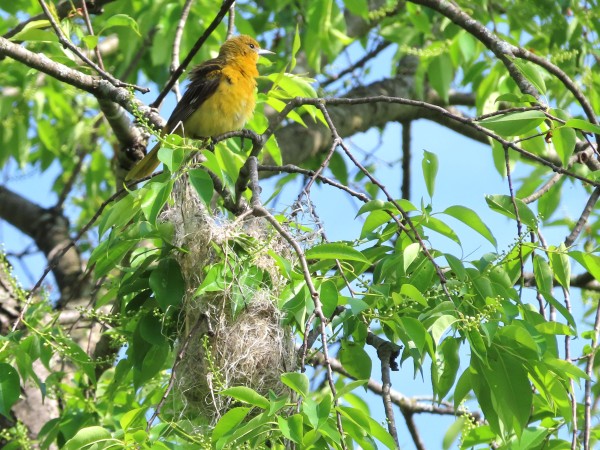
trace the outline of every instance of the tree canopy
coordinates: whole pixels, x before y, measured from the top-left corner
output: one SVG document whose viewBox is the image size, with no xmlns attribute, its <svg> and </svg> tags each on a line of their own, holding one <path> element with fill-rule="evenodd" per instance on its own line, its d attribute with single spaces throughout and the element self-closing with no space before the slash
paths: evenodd
<svg viewBox="0 0 600 450">
<path fill-rule="evenodd" d="M 599 439 L 598 402 L 600 292 L 598 145 L 600 141 L 600 8 L 596 1 L 290 0 L 259 1 L 159 0 L 12 0 L 0 8 L 0 240 L 5 244 L 0 259 L 0 441 L 4 448 L 82 449 L 401 448 L 592 449 Z M 246 127 L 203 142 L 159 133 L 185 86 L 183 74 L 213 56 L 231 34 L 249 34 L 277 55 L 260 59 L 256 112 Z M 461 169 L 447 182 L 459 184 L 488 162 L 504 187 L 494 192 L 492 181 L 468 187 L 486 206 L 474 210 L 458 198 L 450 207 L 436 207 L 443 157 L 450 153 Z M 158 138 L 162 170 L 142 180 L 124 181 L 127 173 Z M 474 162 L 448 144 L 451 136 L 485 148 Z M 416 148 L 420 121 L 437 124 L 432 148 Z M 426 391 L 418 396 L 404 392 L 400 379 L 421 378 Z M 341 199 L 348 205 L 336 221 L 322 221 L 323 213 Z M 381 151 L 394 155 L 392 162 L 380 160 Z M 388 132 L 391 125 L 400 124 L 399 136 Z"/>
</svg>

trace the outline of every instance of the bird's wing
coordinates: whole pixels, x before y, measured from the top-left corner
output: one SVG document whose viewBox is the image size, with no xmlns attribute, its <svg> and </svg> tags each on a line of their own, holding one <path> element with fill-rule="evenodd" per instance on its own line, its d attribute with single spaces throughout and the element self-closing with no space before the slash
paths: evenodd
<svg viewBox="0 0 600 450">
<path fill-rule="evenodd" d="M 191 71 L 189 76 L 190 82 L 185 93 L 174 109 L 169 119 L 165 128 L 169 133 L 185 122 L 209 97 L 215 93 L 221 81 L 223 75 L 222 73 L 223 63 L 216 58 L 205 62 L 196 67 Z"/>
</svg>

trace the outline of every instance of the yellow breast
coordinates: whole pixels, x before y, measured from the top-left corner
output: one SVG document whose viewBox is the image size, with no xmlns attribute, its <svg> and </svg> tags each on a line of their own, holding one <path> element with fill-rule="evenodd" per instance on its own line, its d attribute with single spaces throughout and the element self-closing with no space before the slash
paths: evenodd
<svg viewBox="0 0 600 450">
<path fill-rule="evenodd" d="M 247 73 L 239 68 L 226 66 L 222 72 L 222 79 L 217 89 L 184 123 L 185 136 L 196 138 L 216 136 L 227 132 L 241 129 L 252 116 L 254 111 L 256 102 L 255 95 L 256 84 L 253 73 Z"/>
</svg>

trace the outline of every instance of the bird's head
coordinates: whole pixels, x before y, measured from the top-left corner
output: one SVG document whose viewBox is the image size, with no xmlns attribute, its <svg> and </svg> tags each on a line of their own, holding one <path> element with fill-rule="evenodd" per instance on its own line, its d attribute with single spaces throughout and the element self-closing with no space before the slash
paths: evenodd
<svg viewBox="0 0 600 450">
<path fill-rule="evenodd" d="M 240 35 L 228 39 L 221 47 L 218 55 L 226 60 L 240 58 L 248 58 L 256 63 L 258 61 L 259 55 L 269 54 L 273 54 L 273 52 L 261 48 L 257 41 L 251 37 L 246 35 Z"/>
</svg>

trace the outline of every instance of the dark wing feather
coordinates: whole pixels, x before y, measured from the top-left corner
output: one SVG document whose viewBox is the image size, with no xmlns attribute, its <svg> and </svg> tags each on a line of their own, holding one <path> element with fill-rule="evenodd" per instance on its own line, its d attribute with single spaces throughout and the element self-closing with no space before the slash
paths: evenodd
<svg viewBox="0 0 600 450">
<path fill-rule="evenodd" d="M 185 93 L 174 109 L 165 127 L 167 132 L 172 132 L 180 123 L 184 123 L 201 105 L 205 101 L 216 92 L 221 80 L 223 64 L 221 60 L 216 58 L 205 62 L 192 69 L 189 76 L 190 82 Z"/>
</svg>

